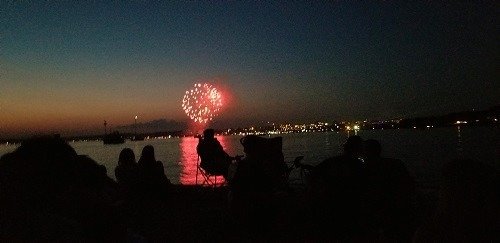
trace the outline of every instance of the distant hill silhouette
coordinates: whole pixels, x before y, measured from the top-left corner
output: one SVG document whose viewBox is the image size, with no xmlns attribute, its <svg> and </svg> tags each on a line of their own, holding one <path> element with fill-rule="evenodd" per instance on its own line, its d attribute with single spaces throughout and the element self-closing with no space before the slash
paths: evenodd
<svg viewBox="0 0 500 243">
<path fill-rule="evenodd" d="M 175 131 L 184 130 L 188 125 L 184 122 L 180 122 L 173 120 L 161 119 L 157 119 L 159 120 L 154 120 L 143 123 L 137 123 L 135 128 L 139 134 L 149 133 L 153 133 L 169 131 Z M 116 127 L 116 129 L 123 133 L 134 133 L 134 123 L 129 125 L 125 125 Z"/>
<path fill-rule="evenodd" d="M 500 119 L 500 106 L 494 106 L 489 109 L 485 110 L 481 110 L 465 111 L 450 113 L 445 115 L 420 117 L 402 119 L 399 123 L 399 128 L 424 127 L 428 125 L 439 126 L 450 126 L 455 125 L 457 121 L 465 121 L 469 125 L 478 125 L 497 124 L 494 119 Z"/>
</svg>

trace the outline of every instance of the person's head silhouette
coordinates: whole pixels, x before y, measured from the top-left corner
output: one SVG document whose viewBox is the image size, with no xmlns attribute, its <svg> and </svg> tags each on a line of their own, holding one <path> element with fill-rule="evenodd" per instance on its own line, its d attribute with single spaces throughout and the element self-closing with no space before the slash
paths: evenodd
<svg viewBox="0 0 500 243">
<path fill-rule="evenodd" d="M 125 148 L 120 152 L 118 164 L 121 166 L 123 166 L 133 164 L 136 162 L 135 159 L 135 155 L 131 148 Z"/>
<path fill-rule="evenodd" d="M 154 151 L 154 147 L 151 145 L 146 145 L 143 149 L 141 155 L 140 162 L 152 162 L 156 161 Z"/>
<path fill-rule="evenodd" d="M 204 130 L 203 134 L 203 138 L 206 139 L 213 139 L 215 134 L 214 129 L 208 129 Z"/>
<path fill-rule="evenodd" d="M 355 136 L 350 136 L 347 140 L 344 145 L 344 154 L 351 157 L 357 157 L 361 154 L 363 147 L 363 139 L 359 136 Z"/>
</svg>

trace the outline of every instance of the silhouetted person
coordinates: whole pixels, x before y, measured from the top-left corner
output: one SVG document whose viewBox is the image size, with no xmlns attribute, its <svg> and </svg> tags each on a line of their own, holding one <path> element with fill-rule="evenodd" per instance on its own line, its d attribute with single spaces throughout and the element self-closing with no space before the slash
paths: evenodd
<svg viewBox="0 0 500 243">
<path fill-rule="evenodd" d="M 360 235 L 360 211 L 362 192 L 362 188 L 364 181 L 361 156 L 363 149 L 363 140 L 358 136 L 350 136 L 344 145 L 344 150 L 342 154 L 326 160 L 317 165 L 312 172 L 311 177 L 311 193 L 313 216 L 319 231 L 320 237 L 332 237 L 338 240 L 348 239 L 351 237 Z"/>
<path fill-rule="evenodd" d="M 270 172 L 266 170 L 266 167 L 265 163 L 270 159 L 266 153 L 267 145 L 267 139 L 258 136 L 248 135 L 241 139 L 241 143 L 244 147 L 245 157 L 240 161 L 238 163 L 237 169 L 235 174 L 231 181 L 231 186 L 234 192 L 251 193 L 271 192 L 273 185 Z"/>
<path fill-rule="evenodd" d="M 365 147 L 365 171 L 364 175 L 366 176 L 364 188 L 363 211 L 363 222 L 365 227 L 372 235 L 380 240 L 394 242 L 409 242 L 414 232 L 413 207 L 413 200 L 415 196 L 415 188 L 414 183 L 405 166 L 400 160 L 381 157 L 381 146 L 379 142 L 372 139 L 364 141 Z"/>
<path fill-rule="evenodd" d="M 414 240 L 415 243 L 426 242 L 500 242 L 500 179 L 499 172 L 494 168 L 479 161 L 465 159 L 463 160 L 455 160 L 445 165 L 442 170 L 442 177 L 437 208 L 433 217 L 426 222 L 417 230 Z"/>
<path fill-rule="evenodd" d="M 218 140 L 214 136 L 214 129 L 206 129 L 203 133 L 203 138 L 200 138 L 197 147 L 197 152 L 201 159 L 200 166 L 202 168 L 210 174 L 215 175 L 223 175 L 226 179 L 228 174 L 228 169 L 230 165 L 233 158 L 224 151 L 222 146 Z"/>
<path fill-rule="evenodd" d="M 131 148 L 124 148 L 120 153 L 118 163 L 118 165 L 115 169 L 115 176 L 121 189 L 123 194 L 127 197 L 133 196 L 139 189 L 140 177 L 138 164 L 136 162 L 135 155 Z"/>
<path fill-rule="evenodd" d="M 279 170 L 280 166 L 284 163 L 281 148 L 282 137 L 268 139 L 252 135 L 244 136 L 240 141 L 244 148 L 245 156 L 242 160 L 238 162 L 236 171 L 233 178 L 230 181 L 230 187 L 231 191 L 230 198 L 230 204 L 232 208 L 234 216 L 252 230 L 258 231 L 257 234 L 271 229 L 270 224 L 272 224 L 273 216 L 276 212 L 276 207 L 275 203 L 276 195 L 275 193 L 282 180 L 282 174 Z"/>
<path fill-rule="evenodd" d="M 152 145 L 146 145 L 143 149 L 138 164 L 139 169 L 141 178 L 141 190 L 146 193 L 153 196 L 164 196 L 168 193 L 169 187 L 171 184 L 170 180 L 167 178 L 164 172 L 164 168 L 162 162 L 155 159 L 154 148 Z"/>
<path fill-rule="evenodd" d="M 122 224 L 113 205 L 116 200 L 116 183 L 111 178 L 107 177 L 105 168 L 86 156 L 77 155 L 73 148 L 61 139 L 57 137 L 39 137 L 24 141 L 14 152 L 6 154 L 0 158 L 0 241 L 124 241 L 125 229 Z"/>
</svg>

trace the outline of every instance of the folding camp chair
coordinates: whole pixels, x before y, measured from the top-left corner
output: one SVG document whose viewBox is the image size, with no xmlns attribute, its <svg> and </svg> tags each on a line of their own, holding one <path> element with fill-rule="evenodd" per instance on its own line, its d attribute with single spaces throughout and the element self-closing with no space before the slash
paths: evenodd
<svg viewBox="0 0 500 243">
<path fill-rule="evenodd" d="M 221 179 L 218 180 L 218 177 L 222 177 L 221 175 L 217 175 L 211 174 L 204 170 L 200 165 L 201 160 L 199 155 L 197 161 L 196 181 L 196 185 L 215 187 L 213 188 L 224 185 L 224 181 L 225 180 Z M 198 180 L 199 174 L 201 177 L 200 183 L 199 185 Z"/>
</svg>

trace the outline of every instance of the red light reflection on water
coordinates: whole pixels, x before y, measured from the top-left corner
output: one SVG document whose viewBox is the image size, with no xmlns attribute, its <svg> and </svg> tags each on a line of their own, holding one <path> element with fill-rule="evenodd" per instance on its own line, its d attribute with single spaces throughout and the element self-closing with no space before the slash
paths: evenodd
<svg viewBox="0 0 500 243">
<path fill-rule="evenodd" d="M 179 144 L 181 153 L 180 160 L 181 172 L 179 180 L 181 184 L 186 185 L 195 185 L 197 179 L 199 184 L 202 184 L 203 178 L 200 173 L 196 179 L 197 170 L 198 156 L 196 151 L 196 147 L 198 143 L 198 138 L 192 137 L 182 137 Z M 216 137 L 221 144 L 223 148 L 226 148 L 226 142 L 224 136 L 218 136 Z M 217 176 L 217 183 L 225 181 L 222 176 Z"/>
</svg>

